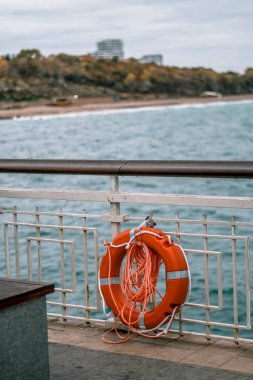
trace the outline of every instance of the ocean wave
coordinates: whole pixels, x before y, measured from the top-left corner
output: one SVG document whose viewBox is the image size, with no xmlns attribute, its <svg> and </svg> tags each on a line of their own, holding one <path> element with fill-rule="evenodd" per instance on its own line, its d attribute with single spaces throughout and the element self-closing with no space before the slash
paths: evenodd
<svg viewBox="0 0 253 380">
<path fill-rule="evenodd" d="M 182 110 L 192 108 L 198 109 L 203 108 L 211 107 L 230 106 L 236 104 L 246 104 L 253 103 L 253 100 L 249 99 L 245 100 L 225 101 L 212 102 L 208 103 L 188 103 L 169 105 L 153 106 L 133 107 L 116 109 L 102 110 L 92 110 L 73 112 L 54 114 L 37 115 L 29 116 L 14 117 L 12 120 L 19 121 L 26 121 L 31 120 L 35 121 L 42 120 L 47 120 L 63 118 L 79 118 L 87 116 L 96 115 L 106 115 L 126 113 L 131 113 L 157 111 L 172 110 Z"/>
</svg>

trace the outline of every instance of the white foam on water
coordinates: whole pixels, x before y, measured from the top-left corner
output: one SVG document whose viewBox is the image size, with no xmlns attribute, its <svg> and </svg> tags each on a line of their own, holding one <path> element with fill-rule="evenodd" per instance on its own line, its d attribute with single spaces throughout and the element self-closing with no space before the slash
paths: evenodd
<svg viewBox="0 0 253 380">
<path fill-rule="evenodd" d="M 11 120 L 19 121 L 35 120 L 48 120 L 62 118 L 77 118 L 94 115 L 105 115 L 127 113 L 146 112 L 168 110 L 168 109 L 181 110 L 192 108 L 198 109 L 202 108 L 211 107 L 228 106 L 236 104 L 246 104 L 253 103 L 253 100 L 249 99 L 247 100 L 225 101 L 212 102 L 208 103 L 189 103 L 169 105 L 153 106 L 133 107 L 116 109 L 104 110 L 91 110 L 87 111 L 73 112 L 54 114 L 37 115 L 29 116 L 15 117 Z"/>
</svg>

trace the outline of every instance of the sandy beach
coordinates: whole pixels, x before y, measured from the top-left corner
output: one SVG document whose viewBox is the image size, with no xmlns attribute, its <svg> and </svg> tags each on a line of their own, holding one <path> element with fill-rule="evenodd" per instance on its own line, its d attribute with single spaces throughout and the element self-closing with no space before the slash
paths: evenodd
<svg viewBox="0 0 253 380">
<path fill-rule="evenodd" d="M 67 113 L 85 112 L 86 111 L 112 110 L 132 108 L 145 107 L 170 106 L 177 105 L 210 103 L 251 100 L 253 101 L 253 95 L 238 95 L 234 96 L 225 96 L 221 98 L 203 98 L 199 97 L 189 98 L 189 97 L 146 100 L 123 100 L 118 102 L 108 99 L 104 101 L 101 99 L 97 100 L 87 99 L 80 99 L 70 105 L 64 106 L 51 106 L 44 104 L 37 103 L 22 105 L 15 105 L 8 109 L 5 104 L 0 107 L 0 119 L 10 119 L 20 117 L 25 117 L 41 115 L 51 115 Z"/>
</svg>

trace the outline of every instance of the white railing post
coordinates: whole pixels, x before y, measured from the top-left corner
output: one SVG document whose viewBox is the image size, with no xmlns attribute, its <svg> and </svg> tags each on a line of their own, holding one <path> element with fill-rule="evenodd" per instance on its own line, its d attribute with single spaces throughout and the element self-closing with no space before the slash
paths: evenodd
<svg viewBox="0 0 253 380">
<path fill-rule="evenodd" d="M 17 208 L 18 207 L 14 206 L 13 211 L 14 230 L 15 251 L 16 272 L 16 278 L 19 279 L 20 277 L 20 273 L 19 256 L 19 252 L 18 235 L 18 223 L 17 212 Z"/>
<path fill-rule="evenodd" d="M 90 317 L 90 309 L 89 311 L 90 303 L 90 298 L 89 279 L 89 275 L 88 256 L 88 250 L 87 233 L 87 229 L 86 231 L 87 224 L 86 217 L 82 217 L 83 225 L 83 243 L 84 263 L 84 273 L 85 279 L 84 277 L 85 297 L 85 303 L 87 307 L 86 311 L 85 312 L 87 320 L 87 323 L 89 323 Z M 86 214 L 86 209 L 83 209 L 83 213 Z"/>
<path fill-rule="evenodd" d="M 119 177 L 117 176 L 111 176 L 110 179 L 110 191 L 113 193 L 119 192 Z M 110 202 L 110 209 L 112 216 L 120 215 L 120 203 L 118 202 Z M 111 221 L 111 232 L 112 240 L 120 231 L 120 222 Z"/>
<path fill-rule="evenodd" d="M 235 217 L 234 215 L 231 219 L 232 235 L 232 258 L 233 278 L 233 299 L 234 319 L 234 325 L 238 325 L 239 320 L 238 319 L 238 301 L 237 280 L 237 275 L 236 254 L 236 240 L 237 239 L 233 238 L 236 234 L 236 228 Z M 238 339 L 239 333 L 238 328 L 234 328 L 234 335 L 235 343 L 238 344 Z"/>
<path fill-rule="evenodd" d="M 204 254 L 204 270 L 205 290 L 205 295 L 206 315 L 206 337 L 209 342 L 211 340 L 210 335 L 211 335 L 210 316 L 210 300 L 209 279 L 209 258 L 208 254 Z M 205 213 L 203 216 L 203 235 L 204 249 L 207 253 L 208 249 L 208 239 L 207 234 L 208 236 L 207 221 L 207 216 Z"/>
</svg>

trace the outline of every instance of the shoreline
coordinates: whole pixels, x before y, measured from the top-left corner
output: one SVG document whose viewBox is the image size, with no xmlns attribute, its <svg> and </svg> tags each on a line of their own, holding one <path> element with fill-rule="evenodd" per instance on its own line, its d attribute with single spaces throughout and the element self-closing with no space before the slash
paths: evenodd
<svg viewBox="0 0 253 380">
<path fill-rule="evenodd" d="M 36 104 L 23 106 L 22 108 L 0 109 L 0 120 L 10 119 L 22 117 L 28 117 L 45 115 L 57 115 L 71 113 L 98 111 L 115 110 L 137 108 L 171 106 L 189 104 L 204 104 L 226 102 L 242 101 L 249 100 L 253 101 L 253 95 L 234 95 L 230 96 L 225 96 L 221 98 L 203 98 L 199 97 L 189 98 L 185 97 L 179 98 L 155 99 L 151 100 L 124 100 L 117 102 L 110 101 L 102 102 L 101 101 L 93 102 L 89 99 L 81 99 L 71 105 L 63 106 L 49 106 L 45 104 Z"/>
</svg>

